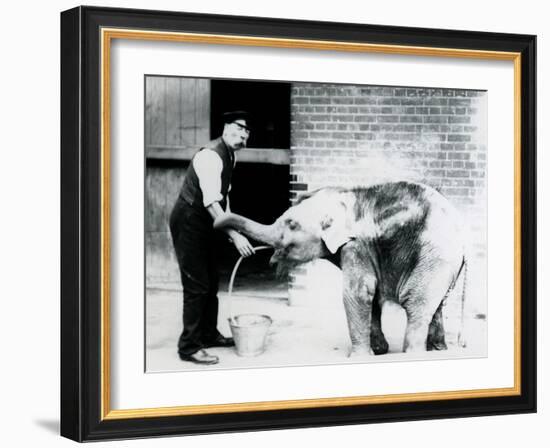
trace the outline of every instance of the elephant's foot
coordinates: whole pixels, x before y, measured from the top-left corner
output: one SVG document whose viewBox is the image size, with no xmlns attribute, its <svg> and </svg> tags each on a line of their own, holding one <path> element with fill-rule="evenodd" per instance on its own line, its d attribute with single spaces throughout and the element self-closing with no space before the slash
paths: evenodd
<svg viewBox="0 0 550 448">
<path fill-rule="evenodd" d="M 381 332 L 379 333 L 375 333 L 371 334 L 371 347 L 374 353 L 374 354 L 378 355 L 385 354 L 388 352 L 389 346 L 383 334 Z"/>
<path fill-rule="evenodd" d="M 428 326 L 427 324 L 423 326 L 419 326 L 415 328 L 408 327 L 406 331 L 404 342 L 404 352 L 408 353 L 415 352 L 424 352 L 427 350 L 428 342 Z"/>
<path fill-rule="evenodd" d="M 357 358 L 370 356 L 374 356 L 374 353 L 371 347 L 360 345 L 362 346 L 356 345 L 352 345 L 351 349 L 348 355 L 349 358 Z"/>
<path fill-rule="evenodd" d="M 443 350 L 447 350 L 447 345 L 444 338 L 434 339 L 428 337 L 427 344 L 427 350 L 429 351 L 436 350 L 438 351 Z"/>
<path fill-rule="evenodd" d="M 406 353 L 412 353 L 425 352 L 426 350 L 426 343 L 422 344 L 412 344 L 405 342 L 404 350 L 402 350 Z"/>
<path fill-rule="evenodd" d="M 426 348 L 428 351 L 435 350 L 447 350 L 447 345 L 445 341 L 445 336 L 444 323 L 442 311 L 443 305 L 443 301 L 434 314 L 429 326 Z"/>
</svg>

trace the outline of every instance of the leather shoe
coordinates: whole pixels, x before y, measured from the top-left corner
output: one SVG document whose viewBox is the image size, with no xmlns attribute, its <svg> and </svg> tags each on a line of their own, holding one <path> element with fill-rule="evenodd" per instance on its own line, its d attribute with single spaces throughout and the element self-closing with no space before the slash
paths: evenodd
<svg viewBox="0 0 550 448">
<path fill-rule="evenodd" d="M 219 358 L 217 356 L 208 354 L 206 351 L 202 349 L 190 355 L 179 354 L 181 360 L 186 361 L 192 362 L 196 364 L 209 365 L 216 364 L 219 362 Z"/>
<path fill-rule="evenodd" d="M 235 345 L 234 340 L 232 337 L 224 337 L 224 336 L 220 334 L 214 340 L 204 343 L 204 347 L 206 348 L 213 347 L 231 347 Z"/>
</svg>

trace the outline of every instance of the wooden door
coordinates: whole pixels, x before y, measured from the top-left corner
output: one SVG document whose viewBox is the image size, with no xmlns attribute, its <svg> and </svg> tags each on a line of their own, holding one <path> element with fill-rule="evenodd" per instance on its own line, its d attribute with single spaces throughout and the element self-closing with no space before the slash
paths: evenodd
<svg viewBox="0 0 550 448">
<path fill-rule="evenodd" d="M 210 80 L 204 79 L 173 77 L 147 76 L 146 81 L 145 145 L 147 155 L 160 156 L 163 152 L 169 159 L 171 152 L 181 157 L 182 153 L 193 151 L 198 146 L 210 140 Z"/>
</svg>

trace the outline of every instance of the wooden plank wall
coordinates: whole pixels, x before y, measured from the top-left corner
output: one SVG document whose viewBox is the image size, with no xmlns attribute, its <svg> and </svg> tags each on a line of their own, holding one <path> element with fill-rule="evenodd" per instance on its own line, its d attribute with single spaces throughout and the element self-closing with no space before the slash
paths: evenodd
<svg viewBox="0 0 550 448">
<path fill-rule="evenodd" d="M 146 154 L 168 148 L 177 152 L 187 150 L 195 150 L 210 139 L 210 80 L 152 76 L 146 78 L 145 148 Z M 147 286 L 165 286 L 171 284 L 177 287 L 181 287 L 169 229 L 169 216 L 182 184 L 188 163 L 180 161 L 176 163 L 164 162 L 160 164 L 148 159 L 145 183 L 145 230 Z"/>
<path fill-rule="evenodd" d="M 159 147 L 173 147 L 190 148 L 208 141 L 210 137 L 210 81 L 206 79 L 148 76 L 146 80 L 146 112 L 145 133 L 146 147 L 150 148 Z"/>
<path fill-rule="evenodd" d="M 179 273 L 169 230 L 169 219 L 170 213 L 179 193 L 185 174 L 187 165 L 183 166 L 172 166 L 174 167 L 156 166 L 148 166 L 146 172 L 145 217 L 146 272 L 147 286 L 157 286 L 171 284 L 179 288 Z"/>
</svg>

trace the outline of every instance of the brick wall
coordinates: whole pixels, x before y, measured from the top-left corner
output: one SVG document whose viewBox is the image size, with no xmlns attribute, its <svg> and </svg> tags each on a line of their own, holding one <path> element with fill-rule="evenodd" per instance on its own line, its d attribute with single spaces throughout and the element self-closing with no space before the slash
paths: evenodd
<svg viewBox="0 0 550 448">
<path fill-rule="evenodd" d="M 435 187 L 461 210 L 469 223 L 475 250 L 480 268 L 476 271 L 484 276 L 486 203 L 485 187 L 486 151 L 486 93 L 476 91 L 395 87 L 378 87 L 324 84 L 293 84 L 291 99 L 291 198 L 295 198 L 299 193 L 330 185 L 357 186 L 397 179 L 408 179 L 422 182 Z M 291 282 L 291 298 L 300 296 L 313 287 L 312 265 L 296 272 Z M 323 278 L 330 274 L 323 272 Z"/>
</svg>

